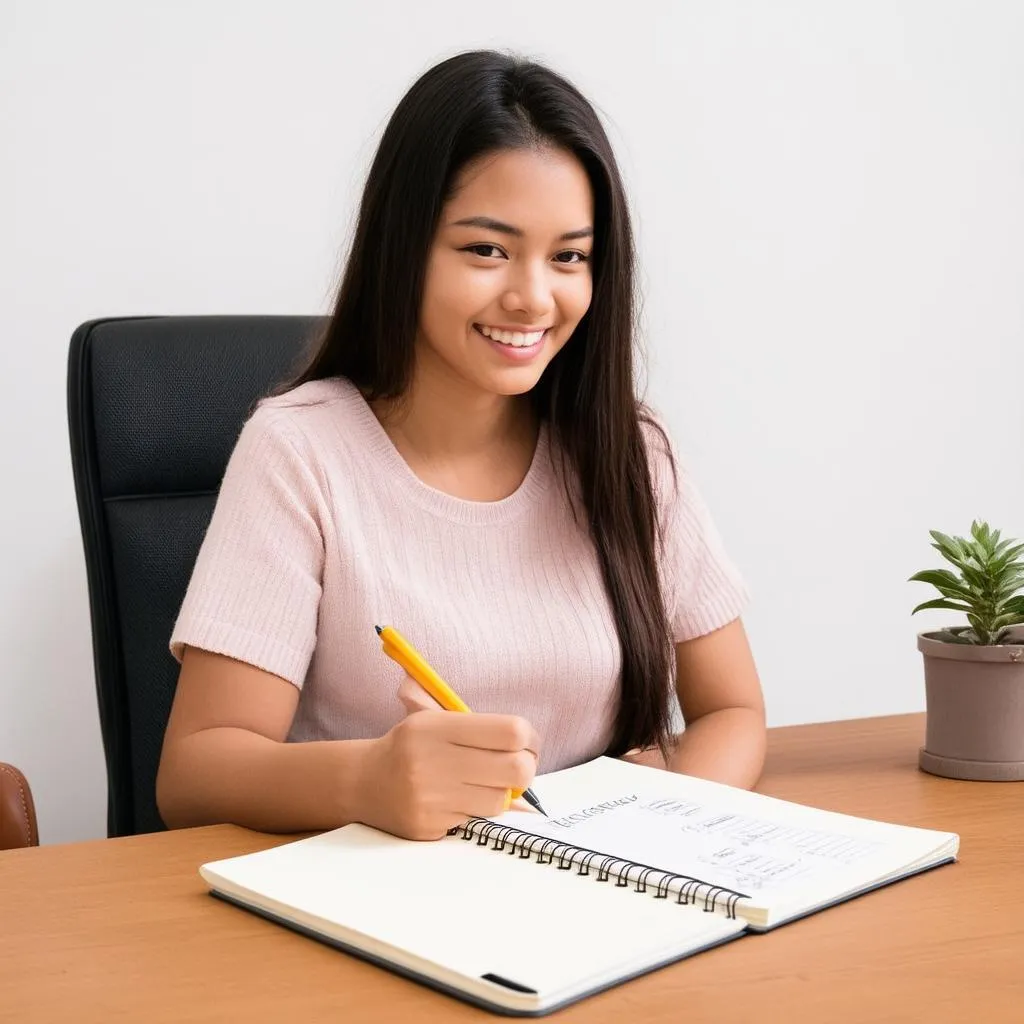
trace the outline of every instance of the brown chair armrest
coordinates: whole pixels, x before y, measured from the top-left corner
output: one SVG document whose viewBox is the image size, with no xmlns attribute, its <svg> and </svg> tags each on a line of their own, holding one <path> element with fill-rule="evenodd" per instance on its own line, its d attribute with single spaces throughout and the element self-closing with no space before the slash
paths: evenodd
<svg viewBox="0 0 1024 1024">
<path fill-rule="evenodd" d="M 0 762 L 0 850 L 37 846 L 39 841 L 34 803 L 28 783 L 23 774 L 12 765 Z"/>
</svg>

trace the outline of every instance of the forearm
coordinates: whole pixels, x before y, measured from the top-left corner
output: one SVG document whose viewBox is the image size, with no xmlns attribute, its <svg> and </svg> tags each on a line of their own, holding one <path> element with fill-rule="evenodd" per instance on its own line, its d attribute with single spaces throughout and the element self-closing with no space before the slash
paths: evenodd
<svg viewBox="0 0 1024 1024">
<path fill-rule="evenodd" d="M 761 774 L 765 758 L 766 736 L 763 714 L 750 708 L 735 707 L 711 712 L 694 721 L 675 739 L 667 763 L 656 748 L 625 755 L 627 760 L 748 789 L 755 785 Z"/>
<path fill-rule="evenodd" d="M 203 730 L 181 738 L 162 760 L 157 783 L 157 800 L 164 822 L 171 828 L 228 822 L 264 832 L 319 831 L 337 827 L 359 819 L 364 794 L 363 769 L 372 740 L 282 743 L 243 729 L 223 727 Z"/>
</svg>

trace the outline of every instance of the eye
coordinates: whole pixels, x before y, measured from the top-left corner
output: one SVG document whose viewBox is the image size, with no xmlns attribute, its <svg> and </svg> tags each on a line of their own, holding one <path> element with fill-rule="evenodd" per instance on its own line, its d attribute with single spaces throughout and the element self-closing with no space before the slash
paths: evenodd
<svg viewBox="0 0 1024 1024">
<path fill-rule="evenodd" d="M 578 250 L 566 250 L 556 254 L 554 258 L 556 262 L 569 265 L 586 263 L 589 259 L 588 254 Z"/>
<path fill-rule="evenodd" d="M 501 258 L 505 256 L 504 252 L 497 246 L 489 243 L 480 243 L 465 247 L 460 251 L 472 253 L 483 258 Z"/>
</svg>

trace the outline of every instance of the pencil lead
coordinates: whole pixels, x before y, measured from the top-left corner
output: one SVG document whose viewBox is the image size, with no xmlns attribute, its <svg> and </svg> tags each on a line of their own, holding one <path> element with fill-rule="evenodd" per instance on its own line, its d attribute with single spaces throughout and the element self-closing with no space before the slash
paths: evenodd
<svg viewBox="0 0 1024 1024">
<path fill-rule="evenodd" d="M 549 817 L 547 813 L 543 808 L 540 802 L 534 793 L 529 788 L 522 794 L 525 800 L 545 817 Z"/>
</svg>

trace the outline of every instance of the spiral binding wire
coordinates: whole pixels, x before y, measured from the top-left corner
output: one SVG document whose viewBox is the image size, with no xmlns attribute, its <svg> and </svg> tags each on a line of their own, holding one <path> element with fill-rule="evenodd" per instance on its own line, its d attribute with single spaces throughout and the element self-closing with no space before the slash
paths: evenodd
<svg viewBox="0 0 1024 1024">
<path fill-rule="evenodd" d="M 476 839 L 478 845 L 527 859 L 533 858 L 537 864 L 554 864 L 558 870 L 571 870 L 575 865 L 578 875 L 589 876 L 593 868 L 597 882 L 604 882 L 615 876 L 617 887 L 627 887 L 632 883 L 637 894 L 652 891 L 655 898 L 665 899 L 674 894 L 676 903 L 682 905 L 703 904 L 703 911 L 712 912 L 722 909 L 729 918 L 735 919 L 737 902 L 748 895 L 707 882 L 530 833 L 483 818 L 470 818 L 466 824 L 450 830 L 449 835 L 458 835 L 465 841 Z"/>
</svg>

